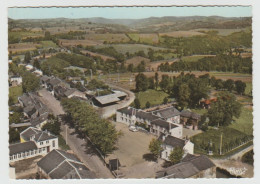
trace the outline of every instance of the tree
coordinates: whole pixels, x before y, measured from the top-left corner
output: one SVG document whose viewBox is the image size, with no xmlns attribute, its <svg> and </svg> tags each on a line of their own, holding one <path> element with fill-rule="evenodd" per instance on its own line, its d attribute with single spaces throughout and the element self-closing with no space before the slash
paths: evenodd
<svg viewBox="0 0 260 184">
<path fill-rule="evenodd" d="M 154 89 L 155 88 L 154 77 L 150 77 L 149 79 L 148 77 L 148 84 L 149 82 L 148 87 L 150 89 Z"/>
<path fill-rule="evenodd" d="M 21 112 L 15 112 L 11 115 L 10 115 L 9 119 L 9 123 L 12 124 L 13 123 L 17 123 L 15 124 L 21 123 L 21 119 L 23 118 L 23 113 Z"/>
<path fill-rule="evenodd" d="M 225 81 L 224 84 L 224 88 L 231 92 L 232 92 L 232 91 L 234 88 L 234 81 L 231 79 L 229 79 Z"/>
<path fill-rule="evenodd" d="M 38 69 L 40 69 L 40 64 L 37 58 L 33 63 L 33 66 Z"/>
<path fill-rule="evenodd" d="M 156 91 L 158 89 L 159 81 L 159 77 L 157 71 L 155 74 L 155 85 Z"/>
<path fill-rule="evenodd" d="M 24 93 L 35 91 L 39 89 L 40 85 L 40 81 L 38 77 L 35 77 L 37 76 L 29 72 L 25 72 L 22 76 L 23 80 L 22 86 L 23 90 L 23 92 L 26 92 Z"/>
<path fill-rule="evenodd" d="M 162 79 L 160 83 L 160 86 L 162 90 L 166 92 L 168 89 L 170 83 L 170 79 L 168 75 L 162 75 Z"/>
<path fill-rule="evenodd" d="M 56 118 L 52 115 L 51 114 L 48 116 L 48 120 L 47 123 L 43 125 L 42 130 L 46 130 L 54 134 L 55 135 L 59 135 L 61 130 L 60 127 L 61 123 L 59 122 L 58 118 Z"/>
<path fill-rule="evenodd" d="M 9 143 L 11 143 L 18 142 L 20 139 L 20 135 L 19 131 L 16 130 L 16 128 L 11 128 L 10 126 L 9 131 Z"/>
<path fill-rule="evenodd" d="M 168 102 L 168 98 L 166 96 L 163 100 L 163 104 L 167 104 Z"/>
<path fill-rule="evenodd" d="M 24 62 L 28 64 L 29 62 L 30 64 L 31 56 L 29 51 L 28 51 L 25 53 Z"/>
<path fill-rule="evenodd" d="M 163 148 L 161 146 L 162 142 L 160 140 L 153 138 L 150 143 L 149 146 L 149 150 L 152 154 L 154 157 L 154 158 L 159 159 L 157 158 L 161 155 L 160 154 L 163 150 Z"/>
<path fill-rule="evenodd" d="M 137 92 L 142 91 L 144 91 L 148 89 L 148 85 L 149 85 L 147 77 L 142 73 L 139 73 L 136 77 L 135 79 L 136 83 L 136 90 Z"/>
<path fill-rule="evenodd" d="M 134 72 L 134 65 L 132 63 L 128 65 L 127 70 L 130 72 Z"/>
<path fill-rule="evenodd" d="M 146 108 L 150 108 L 151 105 L 149 101 L 147 101 L 146 104 Z"/>
<path fill-rule="evenodd" d="M 190 100 L 190 96 L 191 92 L 189 86 L 186 84 L 184 83 L 180 85 L 178 91 L 178 100 L 179 106 L 183 108 L 188 106 Z"/>
<path fill-rule="evenodd" d="M 241 95 L 244 94 L 246 86 L 246 84 L 240 80 L 236 81 L 235 82 L 235 86 L 237 93 Z"/>
<path fill-rule="evenodd" d="M 221 92 L 217 98 L 217 101 L 212 104 L 210 109 L 208 110 L 208 114 L 210 125 L 215 126 L 226 126 L 230 124 L 231 124 L 233 117 L 239 118 L 239 117 L 241 113 L 241 109 L 242 105 L 237 101 L 236 102 L 236 97 L 232 94 L 227 92 L 223 92 L 222 94 Z"/>
<path fill-rule="evenodd" d="M 135 108 L 140 109 L 141 107 L 141 106 L 140 102 L 138 98 L 135 98 L 134 103 Z"/>
<path fill-rule="evenodd" d="M 172 164 L 176 164 L 180 162 L 183 156 L 184 152 L 182 148 L 180 147 L 175 147 L 171 153 L 170 152 L 169 159 Z"/>
</svg>

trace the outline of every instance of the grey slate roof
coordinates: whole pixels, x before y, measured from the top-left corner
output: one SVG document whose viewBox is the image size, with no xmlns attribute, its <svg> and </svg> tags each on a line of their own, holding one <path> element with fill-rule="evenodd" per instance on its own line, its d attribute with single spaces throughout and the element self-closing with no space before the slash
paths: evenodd
<svg viewBox="0 0 260 184">
<path fill-rule="evenodd" d="M 33 127 L 30 127 L 28 128 L 22 132 L 21 131 L 20 135 L 25 141 L 29 141 L 31 136 L 32 136 L 40 132 L 41 131 Z"/>
<path fill-rule="evenodd" d="M 120 101 L 120 99 L 114 94 L 108 94 L 110 95 L 98 96 L 94 98 L 101 104 L 107 104 Z"/>
<path fill-rule="evenodd" d="M 166 178 L 187 178 L 195 175 L 202 171 L 210 168 L 215 167 L 215 165 L 209 158 L 204 155 L 196 156 L 192 155 L 194 156 L 189 156 L 184 160 L 182 160 L 182 162 L 169 167 L 162 170 L 156 173 L 156 177 L 159 178 L 165 177 Z"/>
<path fill-rule="evenodd" d="M 62 81 L 57 78 L 54 78 L 50 80 L 49 83 L 53 86 L 59 85 L 58 84 Z"/>
<path fill-rule="evenodd" d="M 185 140 L 177 138 L 178 137 L 174 137 L 169 135 L 165 138 L 164 143 L 164 144 L 169 145 L 173 147 L 179 147 L 183 148 L 185 145 Z"/>
<path fill-rule="evenodd" d="M 50 77 L 49 77 L 45 75 L 41 77 L 40 80 L 44 82 L 48 81 L 49 79 L 50 81 Z"/>
<path fill-rule="evenodd" d="M 202 117 L 198 114 L 187 110 L 182 110 L 181 113 L 182 118 L 183 117 L 190 118 L 198 120 Z"/>
<path fill-rule="evenodd" d="M 162 110 L 152 111 L 157 114 L 158 114 L 163 118 L 168 118 L 173 117 L 179 115 L 180 115 L 180 113 L 177 109 L 173 107 L 168 107 L 170 108 L 160 109 Z"/>
<path fill-rule="evenodd" d="M 126 107 L 124 108 L 119 109 L 116 111 L 132 116 L 130 115 L 135 114 L 137 118 L 144 119 L 148 119 L 146 120 L 152 121 L 158 119 L 159 119 L 159 117 L 155 115 L 154 115 L 151 113 L 145 112 L 141 110 L 138 110 L 130 107 Z"/>
<path fill-rule="evenodd" d="M 37 148 L 36 144 L 32 141 L 28 141 L 28 142 L 13 144 L 9 145 L 9 152 L 10 150 L 9 155 L 11 156 L 18 153 L 26 152 L 32 150 L 36 150 Z"/>
<path fill-rule="evenodd" d="M 45 171 L 52 179 L 63 179 L 67 178 L 69 179 L 90 178 L 96 178 L 95 174 L 91 171 L 73 155 L 68 153 L 61 150 L 55 150 L 57 149 L 53 150 L 40 160 L 37 164 L 41 169 Z"/>
<path fill-rule="evenodd" d="M 76 89 L 72 88 L 70 89 L 69 89 L 64 93 L 66 97 L 67 95 L 67 97 L 72 94 L 76 91 L 78 91 Z"/>
<path fill-rule="evenodd" d="M 31 125 L 35 127 L 48 119 L 48 115 L 50 114 L 47 113 L 45 113 L 35 118 L 31 119 L 30 124 L 31 122 Z"/>
<path fill-rule="evenodd" d="M 169 123 L 170 125 L 170 123 L 164 120 L 160 119 L 155 119 L 157 120 L 151 121 L 151 124 L 157 125 L 158 126 L 163 127 L 168 130 L 170 129 Z M 177 126 L 173 124 L 171 124 L 171 129 L 174 128 L 178 127 Z"/>
<path fill-rule="evenodd" d="M 36 134 L 35 135 L 35 141 L 38 142 L 39 142 L 52 139 L 57 138 L 57 137 L 47 132 L 43 131 L 41 132 L 40 132 Z"/>
</svg>

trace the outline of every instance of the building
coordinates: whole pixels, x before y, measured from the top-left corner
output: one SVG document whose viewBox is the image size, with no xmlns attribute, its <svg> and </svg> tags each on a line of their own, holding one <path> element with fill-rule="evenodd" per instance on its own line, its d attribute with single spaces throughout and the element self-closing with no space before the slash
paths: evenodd
<svg viewBox="0 0 260 184">
<path fill-rule="evenodd" d="M 140 109 L 136 109 L 131 107 L 124 107 L 126 108 L 119 109 L 117 110 L 116 115 L 116 121 L 119 122 L 129 125 L 135 125 L 138 123 L 144 124 L 150 132 L 150 133 L 154 134 L 159 137 L 159 136 L 164 135 L 172 135 L 176 137 L 182 137 L 182 125 L 174 123 L 175 122 L 169 121 L 169 122 L 165 120 L 161 117 L 151 112 L 146 112 Z"/>
<path fill-rule="evenodd" d="M 200 102 L 200 106 L 205 109 L 210 109 L 212 103 L 217 101 L 217 99 L 215 98 L 211 98 L 213 99 L 202 99 Z"/>
<path fill-rule="evenodd" d="M 30 71 L 34 69 L 35 68 L 31 65 L 29 64 L 25 66 L 26 70 Z"/>
<path fill-rule="evenodd" d="M 156 174 L 156 178 L 216 178 L 216 166 L 209 158 L 204 155 L 197 156 L 189 154 L 187 154 L 182 160 L 181 162 L 159 171 Z"/>
<path fill-rule="evenodd" d="M 76 89 L 73 88 L 69 89 L 64 93 L 67 98 L 78 97 L 79 97 L 83 99 L 87 99 L 86 95 L 82 92 L 81 92 Z"/>
<path fill-rule="evenodd" d="M 163 144 L 162 145 L 163 150 L 161 154 L 161 158 L 165 160 L 169 161 L 168 157 L 175 148 L 179 147 L 183 149 L 184 150 L 184 154 L 193 154 L 194 152 L 194 144 L 188 140 L 182 139 L 168 135 L 167 137 L 162 137 Z"/>
<path fill-rule="evenodd" d="M 181 124 L 187 128 L 191 129 L 192 130 L 198 130 L 199 128 L 199 121 L 201 120 L 201 116 L 199 114 L 186 110 L 182 110 L 181 113 Z"/>
<path fill-rule="evenodd" d="M 35 75 L 37 76 L 42 76 L 43 74 L 44 73 L 40 70 L 36 69 L 36 70 L 31 73 L 37 74 Z"/>
<path fill-rule="evenodd" d="M 55 149 L 54 149 L 40 160 L 37 164 L 37 169 L 41 176 L 42 175 L 50 179 L 91 179 L 96 178 L 96 177 L 95 173 L 91 171 L 75 156 L 74 155 L 61 150 Z"/>
<path fill-rule="evenodd" d="M 166 121 L 179 124 L 180 122 L 180 113 L 176 108 L 172 107 L 167 107 L 169 108 L 159 109 L 161 110 L 152 111 L 153 114 L 158 116 L 161 117 L 161 118 L 166 120 Z"/>
<path fill-rule="evenodd" d="M 10 78 L 10 82 L 11 86 L 15 86 L 23 84 L 22 83 L 22 77 L 20 76 L 13 76 L 11 77 Z"/>
<path fill-rule="evenodd" d="M 42 131 L 33 127 L 29 127 L 22 132 L 20 134 L 20 143 L 12 144 L 9 145 L 9 151 L 10 149 L 9 156 L 10 162 L 13 162 L 33 157 L 46 154 L 54 149 L 58 149 L 58 137 L 57 137 L 46 131 Z"/>
</svg>

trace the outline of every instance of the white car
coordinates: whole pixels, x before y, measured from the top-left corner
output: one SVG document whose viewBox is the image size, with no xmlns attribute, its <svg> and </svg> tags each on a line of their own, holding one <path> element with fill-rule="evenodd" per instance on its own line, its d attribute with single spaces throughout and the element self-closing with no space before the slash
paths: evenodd
<svg viewBox="0 0 260 184">
<path fill-rule="evenodd" d="M 138 131 L 135 126 L 131 126 L 130 125 L 129 130 L 133 132 L 137 132 Z"/>
</svg>

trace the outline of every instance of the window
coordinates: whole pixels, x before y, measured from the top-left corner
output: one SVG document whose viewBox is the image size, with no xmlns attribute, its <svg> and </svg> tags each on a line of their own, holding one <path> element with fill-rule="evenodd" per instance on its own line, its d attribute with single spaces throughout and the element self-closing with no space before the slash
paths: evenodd
<svg viewBox="0 0 260 184">
<path fill-rule="evenodd" d="M 25 157 L 25 153 L 22 153 L 22 157 L 24 158 Z"/>
<path fill-rule="evenodd" d="M 22 157 L 20 156 L 22 155 L 18 154 L 18 158 Z"/>
<path fill-rule="evenodd" d="M 46 143 L 47 144 L 50 142 L 47 140 Z"/>
<path fill-rule="evenodd" d="M 52 146 L 55 147 L 55 140 L 52 141 Z"/>
<path fill-rule="evenodd" d="M 31 151 L 31 155 L 35 154 L 34 153 L 34 151 Z"/>
<path fill-rule="evenodd" d="M 28 152 L 27 151 L 26 156 L 29 156 L 30 154 L 30 152 Z"/>
<path fill-rule="evenodd" d="M 10 156 L 10 160 L 13 160 L 13 158 L 14 157 Z"/>
<path fill-rule="evenodd" d="M 39 153 L 41 153 L 41 147 L 39 150 Z"/>
<path fill-rule="evenodd" d="M 40 142 L 40 145 L 43 145 L 43 142 Z"/>
<path fill-rule="evenodd" d="M 37 154 L 37 150 L 35 150 L 35 154 Z"/>
<path fill-rule="evenodd" d="M 168 152 L 166 152 L 166 159 L 168 156 Z"/>
<path fill-rule="evenodd" d="M 41 151 L 45 151 L 45 147 L 41 149 L 43 150 Z"/>
</svg>

